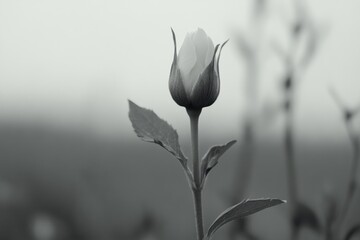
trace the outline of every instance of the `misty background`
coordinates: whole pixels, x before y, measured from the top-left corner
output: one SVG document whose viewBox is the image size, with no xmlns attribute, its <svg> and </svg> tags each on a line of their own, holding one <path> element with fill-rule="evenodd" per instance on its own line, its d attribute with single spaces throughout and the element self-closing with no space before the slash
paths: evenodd
<svg viewBox="0 0 360 240">
<path fill-rule="evenodd" d="M 131 99 L 141 105 L 147 105 L 174 125 L 181 132 L 187 132 L 187 115 L 171 100 L 167 85 L 173 50 L 170 27 L 175 30 L 180 46 L 186 33 L 200 27 L 204 29 L 216 44 L 230 38 L 230 43 L 224 50 L 221 62 L 221 95 L 213 107 L 205 110 L 203 118 L 216 119 L 220 114 L 223 128 L 213 128 L 213 120 L 203 122 L 202 129 L 215 131 L 214 135 L 231 135 L 234 129 L 238 129 L 238 113 L 242 106 L 241 88 L 243 83 L 244 66 L 232 39 L 241 31 L 246 30 L 251 1 L 112 1 L 79 1 L 1 1 L 0 10 L 0 87 L 1 119 L 34 122 L 40 121 L 60 127 L 91 128 L 95 131 L 112 135 L 124 135 L 134 139 L 127 117 L 127 99 Z M 360 51 L 357 46 L 360 39 L 359 17 L 357 13 L 360 3 L 354 0 L 338 1 L 317 0 L 308 3 L 311 13 L 326 29 L 325 37 L 311 66 L 306 73 L 300 90 L 303 97 L 299 103 L 297 127 L 302 138 L 333 138 L 342 134 L 337 109 L 328 93 L 328 86 L 334 86 L 349 105 L 359 103 Z M 291 1 L 273 0 L 269 6 L 271 10 L 267 20 L 268 41 L 281 40 L 286 46 L 285 21 L 293 17 Z M 266 47 L 265 61 L 266 69 L 262 74 L 262 99 L 276 101 L 278 97 L 278 79 L 282 72 L 281 63 L 273 53 L 270 47 Z M 325 114 L 328 121 L 322 121 Z"/>
<path fill-rule="evenodd" d="M 209 147 L 241 136 L 241 122 L 244 106 L 245 63 L 235 44 L 237 37 L 248 30 L 251 0 L 202 1 L 122 0 L 4 1 L 0 2 L 0 222 L 3 226 L 0 235 L 4 239 L 30 239 L 29 234 L 39 239 L 128 239 L 141 225 L 148 214 L 155 218 L 144 223 L 157 226 L 166 239 L 192 239 L 194 230 L 191 194 L 178 162 L 157 146 L 143 143 L 135 136 L 128 118 L 128 98 L 143 107 L 151 109 L 177 129 L 184 151 L 190 156 L 189 124 L 185 109 L 176 105 L 168 90 L 168 78 L 173 55 L 173 45 L 170 28 L 174 29 L 179 47 L 187 32 L 203 28 L 216 44 L 231 39 L 223 51 L 220 62 L 221 88 L 219 97 L 213 106 L 203 110 L 200 122 L 201 154 Z M 343 194 L 351 155 L 351 149 L 339 109 L 329 93 L 329 87 L 333 87 L 348 106 L 355 107 L 360 105 L 360 55 L 359 0 L 318 0 L 306 2 L 311 15 L 319 23 L 324 35 L 316 55 L 304 75 L 299 88 L 296 113 L 296 142 L 301 194 L 321 213 L 323 195 L 331 192 L 339 197 Z M 286 198 L 282 145 L 283 116 L 276 115 L 269 119 L 265 117 L 268 106 L 281 102 L 280 80 L 284 74 L 284 66 L 274 52 L 272 42 L 279 42 L 286 48 L 289 44 L 285 22 L 294 20 L 292 1 L 271 0 L 267 7 L 269 13 L 266 18 L 263 52 L 259 100 L 259 117 L 258 134 L 256 159 L 248 196 Z M 233 184 L 234 168 L 238 159 L 236 146 L 225 156 L 223 161 L 210 178 L 205 191 L 206 224 L 210 223 L 228 205 L 223 197 Z M 253 229 L 261 229 L 258 234 L 274 239 L 284 239 L 287 233 L 286 211 L 281 207 L 256 214 Z M 360 130 L 360 119 L 356 118 L 355 127 Z M 314 233 L 306 233 L 309 240 Z"/>
</svg>

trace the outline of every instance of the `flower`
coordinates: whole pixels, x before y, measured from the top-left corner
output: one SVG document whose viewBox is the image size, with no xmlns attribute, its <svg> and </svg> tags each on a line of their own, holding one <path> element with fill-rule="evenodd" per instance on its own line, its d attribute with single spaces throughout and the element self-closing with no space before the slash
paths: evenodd
<svg viewBox="0 0 360 240">
<path fill-rule="evenodd" d="M 221 51 L 227 41 L 220 46 L 219 44 L 214 47 L 212 40 L 207 35 L 204 30 L 198 28 L 197 31 L 187 34 L 178 54 L 175 34 L 173 30 L 172 31 L 174 46 L 174 57 L 170 72 L 169 83 L 169 87 L 171 95 L 174 100 L 178 105 L 186 107 L 188 109 L 200 109 L 212 105 L 216 100 L 219 94 L 220 89 L 219 66 L 219 62 Z"/>
</svg>

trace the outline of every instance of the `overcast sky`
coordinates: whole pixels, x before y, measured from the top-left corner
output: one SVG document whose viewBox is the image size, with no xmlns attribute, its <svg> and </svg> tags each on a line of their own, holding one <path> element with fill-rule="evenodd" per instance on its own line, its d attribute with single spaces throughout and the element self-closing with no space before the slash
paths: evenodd
<svg viewBox="0 0 360 240">
<path fill-rule="evenodd" d="M 184 0 L 180 1 L 158 0 L 64 0 L 60 1 L 36 0 L 28 1 L 22 0 L 2 1 L 0 3 L 0 120 L 36 121 L 63 127 L 90 127 L 95 131 L 114 135 L 133 136 L 127 116 L 127 99 L 154 110 L 179 130 L 180 135 L 188 134 L 188 124 L 185 110 L 173 103 L 168 90 L 168 78 L 173 50 L 170 27 L 174 28 L 180 46 L 186 33 L 200 27 L 204 29 L 216 44 L 234 36 L 240 30 L 247 31 L 250 8 L 249 0 Z M 308 5 L 314 17 L 327 31 L 316 56 L 306 72 L 300 88 L 297 113 L 297 126 L 300 137 L 313 139 L 335 137 L 346 138 L 338 111 L 328 92 L 328 86 L 334 86 L 349 105 L 360 104 L 360 33 L 359 18 L 360 0 L 312 0 Z M 224 49 L 221 61 L 221 91 L 217 103 L 203 111 L 201 131 L 210 135 L 222 134 L 227 138 L 236 138 L 243 106 L 243 88 L 245 73 L 244 61 L 239 55 L 233 40 Z M 279 101 L 279 77 L 282 72 L 279 62 L 271 51 L 264 52 L 265 69 L 261 76 L 262 90 L 260 102 Z M 270 30 L 267 38 L 282 42 L 284 38 L 284 23 L 292 16 L 290 4 L 283 0 L 271 0 L 267 24 Z M 270 134 L 278 132 L 282 121 L 275 121 L 262 130 Z"/>
</svg>

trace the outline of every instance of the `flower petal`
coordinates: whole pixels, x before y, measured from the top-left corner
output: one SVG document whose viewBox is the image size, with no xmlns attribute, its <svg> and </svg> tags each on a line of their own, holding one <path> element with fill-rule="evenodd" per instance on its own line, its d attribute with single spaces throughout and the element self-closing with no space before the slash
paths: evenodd
<svg viewBox="0 0 360 240">
<path fill-rule="evenodd" d="M 205 66 L 207 66 L 211 61 L 213 57 L 214 53 L 214 45 L 211 39 L 211 38 L 208 37 L 207 44 L 207 52 L 205 60 Z"/>
<path fill-rule="evenodd" d="M 193 44 L 191 34 L 187 34 L 181 47 L 179 52 L 178 59 L 178 67 L 180 71 L 182 77 L 185 90 L 188 94 L 190 93 L 194 80 L 195 82 L 194 78 L 191 73 L 193 69 L 196 64 L 197 59 L 196 52 L 195 48 Z"/>
<path fill-rule="evenodd" d="M 187 96 L 183 83 L 180 71 L 178 67 L 177 54 L 177 50 L 176 37 L 174 32 L 171 28 L 173 38 L 174 46 L 174 55 L 173 62 L 171 68 L 169 80 L 169 88 L 171 95 L 174 100 L 178 105 L 186 107 L 190 105 L 190 102 Z"/>
<path fill-rule="evenodd" d="M 193 43 L 194 44 L 197 58 L 197 63 L 202 71 L 198 73 L 200 74 L 203 71 L 210 62 L 212 58 L 213 54 L 213 49 L 209 49 L 209 38 L 203 29 L 199 28 L 196 32 L 192 33 L 192 37 Z M 210 54 L 209 55 L 209 50 L 211 52 Z M 211 43 L 213 42 L 210 39 Z M 210 55 L 209 58 L 207 56 Z M 213 48 L 213 44 L 212 47 Z"/>
<path fill-rule="evenodd" d="M 215 48 L 212 60 L 206 68 L 201 74 L 198 79 L 193 88 L 190 96 L 191 108 L 199 109 L 212 105 L 218 97 L 220 88 L 220 80 L 215 69 L 216 69 L 215 63 L 216 55 L 219 46 L 218 44 Z"/>
</svg>

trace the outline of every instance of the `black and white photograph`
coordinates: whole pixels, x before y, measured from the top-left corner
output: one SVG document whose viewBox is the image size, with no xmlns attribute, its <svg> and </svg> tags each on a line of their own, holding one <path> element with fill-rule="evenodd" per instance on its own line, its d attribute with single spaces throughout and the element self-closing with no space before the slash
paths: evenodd
<svg viewBox="0 0 360 240">
<path fill-rule="evenodd" d="M 0 0 L 0 240 L 360 240 L 360 0 L 76 0 Z"/>
</svg>

